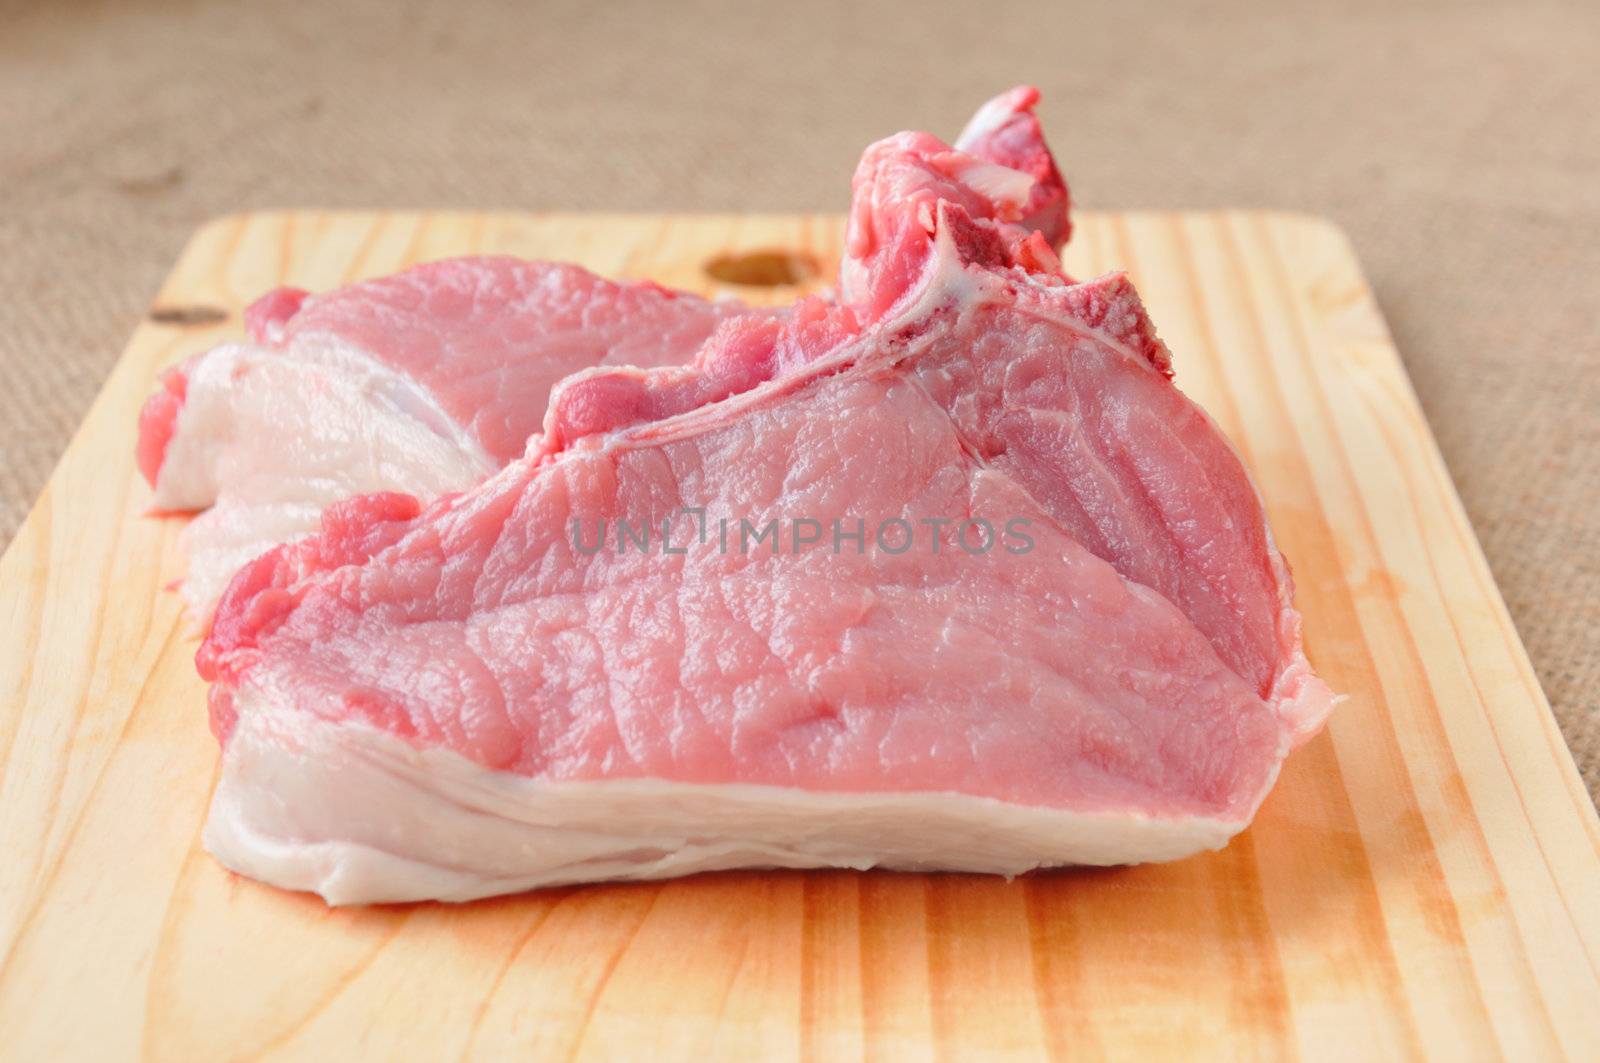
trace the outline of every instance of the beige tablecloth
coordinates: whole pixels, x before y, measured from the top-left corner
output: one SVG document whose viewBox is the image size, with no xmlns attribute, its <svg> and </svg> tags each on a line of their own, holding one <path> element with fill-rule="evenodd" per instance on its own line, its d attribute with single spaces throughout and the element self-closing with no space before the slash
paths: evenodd
<svg viewBox="0 0 1600 1063">
<path fill-rule="evenodd" d="M 1600 796 L 1600 512 L 1600 3 L 1119 3 L 1076 12 L 1067 4 L 890 3 L 502 4 L 479 3 L 23 4 L 0 0 L 0 541 L 8 541 L 186 236 L 209 215 L 270 206 L 685 210 L 842 209 L 854 156 L 868 140 L 906 125 L 953 133 L 978 99 L 1021 80 L 1044 89 L 1046 124 L 1082 206 L 1096 207 L 1286 206 L 1328 215 L 1348 229 L 1369 272 L 1474 524 L 1591 791 Z"/>
</svg>

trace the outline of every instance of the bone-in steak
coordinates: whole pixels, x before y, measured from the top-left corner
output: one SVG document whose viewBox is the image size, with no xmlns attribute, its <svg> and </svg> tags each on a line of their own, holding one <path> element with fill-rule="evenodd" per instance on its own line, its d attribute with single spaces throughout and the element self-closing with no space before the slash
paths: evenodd
<svg viewBox="0 0 1600 1063">
<path fill-rule="evenodd" d="M 1290 748 L 1318 729 L 1333 700 L 1304 660 L 1287 572 L 1243 466 L 1211 421 L 1170 383 L 1170 360 L 1125 277 L 1070 282 L 1038 228 L 1034 176 L 976 159 L 925 134 L 902 134 L 869 148 L 858 171 L 839 300 L 723 322 L 688 367 L 587 369 L 555 385 L 542 433 L 526 455 L 476 487 L 423 508 L 406 496 L 370 496 L 329 510 L 321 534 L 262 555 L 233 580 L 199 657 L 224 758 L 205 843 L 230 868 L 337 902 L 472 897 L 573 880 L 656 877 L 740 865 L 944 868 L 1013 873 L 1044 865 L 1164 860 L 1220 845 L 1249 822 Z"/>
</svg>

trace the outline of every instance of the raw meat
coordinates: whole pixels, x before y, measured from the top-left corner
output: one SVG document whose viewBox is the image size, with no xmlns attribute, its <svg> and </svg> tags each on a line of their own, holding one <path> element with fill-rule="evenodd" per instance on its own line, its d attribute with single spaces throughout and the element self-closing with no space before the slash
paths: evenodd
<svg viewBox="0 0 1600 1063">
<path fill-rule="evenodd" d="M 650 284 L 617 284 L 574 266 L 498 257 L 471 257 L 434 262 L 318 296 L 284 288 L 260 298 L 245 314 L 251 342 L 225 344 L 170 370 L 141 415 L 137 457 L 160 509 L 205 511 L 183 533 L 189 570 L 181 588 L 192 620 L 202 624 L 234 571 L 265 548 L 314 530 L 324 505 L 360 493 L 399 490 L 427 499 L 469 486 L 521 454 L 529 435 L 537 431 L 552 384 L 570 372 L 598 364 L 667 365 L 687 361 L 720 321 L 749 311 L 738 303 L 715 303 Z"/>
<path fill-rule="evenodd" d="M 1070 200 L 1067 187 L 1043 138 L 1042 128 L 1033 110 L 1039 99 L 1039 91 L 1031 86 L 1020 86 L 994 98 L 978 110 L 953 145 L 962 152 L 1021 172 L 1033 178 L 1034 185 L 1021 220 L 1025 227 L 1037 229 L 1053 247 L 1067 242 L 1071 229 L 1069 217 Z"/>
<path fill-rule="evenodd" d="M 687 367 L 586 369 L 560 382 L 529 453 L 476 487 L 423 508 L 407 495 L 368 496 L 329 508 L 320 534 L 256 558 L 231 583 L 198 658 L 224 760 L 204 843 L 229 868 L 336 903 L 469 898 L 564 882 L 657 877 L 742 865 L 938 868 L 1013 874 L 1044 865 L 1165 860 L 1221 845 L 1249 822 L 1289 750 L 1320 727 L 1333 698 L 1305 661 L 1287 571 L 1243 466 L 1211 421 L 1170 383 L 1170 358 L 1122 275 L 1076 284 L 1063 276 L 1037 224 L 1039 178 L 970 157 L 923 133 L 873 144 L 858 170 L 838 304 L 805 299 L 786 316 L 726 320 Z"/>
<path fill-rule="evenodd" d="M 551 385 L 569 373 L 595 365 L 665 366 L 686 363 L 720 321 L 754 312 L 732 300 L 714 303 L 652 284 L 616 284 L 574 266 L 479 256 L 437 262 L 318 296 L 287 287 L 264 295 L 245 312 L 251 342 L 225 344 L 168 372 L 141 414 L 136 456 L 161 510 L 207 510 L 184 531 L 187 572 L 181 588 L 191 623 L 202 628 L 232 573 L 269 546 L 312 532 L 325 505 L 366 492 L 401 491 L 426 499 L 467 487 L 520 455 L 542 417 Z M 1021 87 L 989 101 L 963 133 L 967 150 L 980 159 L 1020 168 L 1036 180 L 1027 220 L 1053 248 L 1068 235 L 1067 192 L 1032 113 L 1038 92 Z"/>
</svg>

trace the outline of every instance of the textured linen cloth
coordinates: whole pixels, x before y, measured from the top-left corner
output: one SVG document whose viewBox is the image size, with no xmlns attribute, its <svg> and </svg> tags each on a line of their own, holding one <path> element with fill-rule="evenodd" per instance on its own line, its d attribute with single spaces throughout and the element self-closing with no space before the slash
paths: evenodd
<svg viewBox="0 0 1600 1063">
<path fill-rule="evenodd" d="M 1021 80 L 1041 86 L 1046 127 L 1082 206 L 1101 208 L 1287 207 L 1327 215 L 1347 230 L 1371 279 L 1473 523 L 1592 794 L 1600 795 L 1600 134 L 1600 4 L 1341 2 L 1043 4 L 973 3 L 434 3 L 0 3 L 0 545 L 9 540 L 189 233 L 215 214 L 270 207 L 694 210 L 842 210 L 856 153 L 870 140 L 908 125 L 953 135 L 976 102 Z"/>
</svg>

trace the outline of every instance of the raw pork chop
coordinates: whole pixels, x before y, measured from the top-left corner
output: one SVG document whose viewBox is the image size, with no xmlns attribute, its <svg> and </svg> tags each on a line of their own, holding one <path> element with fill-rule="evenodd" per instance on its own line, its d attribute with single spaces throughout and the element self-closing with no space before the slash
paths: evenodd
<svg viewBox="0 0 1600 1063">
<path fill-rule="evenodd" d="M 198 658 L 224 760 L 204 841 L 228 868 L 338 903 L 480 896 L 563 882 L 666 876 L 736 866 L 943 868 L 1013 874 L 1044 865 L 1165 860 L 1222 845 L 1250 821 L 1288 750 L 1319 728 L 1333 701 L 1304 658 L 1287 574 L 1244 468 L 1212 422 L 1169 382 L 1169 356 L 1122 275 L 1072 284 L 1031 220 L 1037 183 L 915 133 L 869 147 L 857 172 L 840 303 L 804 300 L 786 317 L 725 321 L 688 367 L 586 370 L 556 385 L 538 443 L 487 482 L 424 508 L 407 496 L 372 496 L 330 508 L 321 534 L 258 557 L 232 582 Z"/>
<path fill-rule="evenodd" d="M 434 262 L 318 296 L 282 288 L 259 299 L 245 314 L 250 342 L 224 344 L 169 371 L 141 415 L 137 458 L 162 510 L 208 509 L 184 531 L 188 568 L 182 591 L 192 619 L 203 623 L 233 572 L 269 546 L 313 530 L 325 504 L 361 493 L 399 490 L 428 499 L 472 485 L 521 454 L 529 435 L 538 430 L 552 384 L 571 372 L 599 364 L 668 365 L 687 361 L 720 321 L 749 311 L 737 303 L 713 303 L 651 284 L 618 284 L 573 266 L 496 257 L 471 257 Z"/>
</svg>

